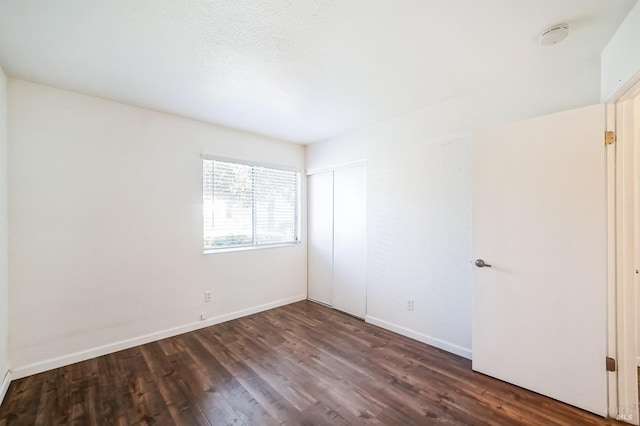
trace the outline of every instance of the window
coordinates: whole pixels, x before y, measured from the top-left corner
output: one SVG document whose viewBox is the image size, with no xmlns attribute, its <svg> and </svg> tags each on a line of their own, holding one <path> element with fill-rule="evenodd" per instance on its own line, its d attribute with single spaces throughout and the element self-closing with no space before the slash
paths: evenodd
<svg viewBox="0 0 640 426">
<path fill-rule="evenodd" d="M 203 187 L 204 251 L 213 250 L 295 243 L 299 242 L 299 202 L 300 172 L 245 163 L 234 160 L 203 158 Z"/>
</svg>

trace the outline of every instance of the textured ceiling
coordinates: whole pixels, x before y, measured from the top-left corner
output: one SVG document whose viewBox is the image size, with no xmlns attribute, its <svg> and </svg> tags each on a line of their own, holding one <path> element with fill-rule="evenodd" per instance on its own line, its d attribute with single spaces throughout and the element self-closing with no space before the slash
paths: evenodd
<svg viewBox="0 0 640 426">
<path fill-rule="evenodd" d="M 481 110 L 485 92 L 497 103 L 502 95 L 513 97 L 514 90 L 522 92 L 521 100 L 540 96 L 538 87 L 551 87 L 548 82 L 567 82 L 567 93 L 549 100 L 547 109 L 597 101 L 599 76 L 599 54 L 636 0 L 171 0 L 0 0 L 0 63 L 9 76 L 299 142 L 313 142 L 418 109 L 467 98 L 474 102 L 465 108 Z M 544 28 L 560 22 L 570 22 L 571 34 L 564 43 L 547 48 L 537 46 L 537 36 Z"/>
</svg>

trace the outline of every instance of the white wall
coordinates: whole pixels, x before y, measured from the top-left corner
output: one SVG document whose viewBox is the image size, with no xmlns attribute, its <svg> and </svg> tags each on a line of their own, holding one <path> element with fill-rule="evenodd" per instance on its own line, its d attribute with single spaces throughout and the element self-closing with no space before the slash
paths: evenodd
<svg viewBox="0 0 640 426">
<path fill-rule="evenodd" d="M 601 57 L 601 100 L 605 102 L 609 101 L 617 91 L 637 73 L 640 72 L 640 32 L 640 2 L 633 8 L 603 51 Z"/>
<path fill-rule="evenodd" d="M 306 245 L 207 255 L 202 255 L 202 182 L 200 153 L 205 153 L 304 168 L 304 148 L 295 144 L 17 80 L 9 80 L 9 136 L 10 298 L 10 360 L 17 377 L 140 342 L 127 340 L 182 326 L 180 332 L 199 326 L 200 312 L 205 312 L 214 322 L 306 297 Z M 204 303 L 204 290 L 213 290 L 213 303 Z M 79 355 L 71 355 L 94 348 L 99 348 Z M 64 359 L 46 362 L 59 356 Z"/>
<path fill-rule="evenodd" d="M 356 131 L 350 135 L 307 147 L 307 169 L 317 169 L 363 158 L 367 158 L 367 189 L 368 204 L 367 321 L 401 333 L 467 357 L 471 356 L 471 155 L 470 135 L 453 136 L 442 139 L 430 139 L 428 129 L 415 116 L 407 120 L 399 119 Z M 406 310 L 407 299 L 415 299 L 415 311 Z"/>
<path fill-rule="evenodd" d="M 8 336 L 9 332 L 8 323 L 9 308 L 8 303 L 8 222 L 7 199 L 7 177 L 8 179 L 7 167 L 7 79 L 2 69 L 0 67 L 0 403 L 4 394 L 3 381 L 8 370 Z"/>
</svg>

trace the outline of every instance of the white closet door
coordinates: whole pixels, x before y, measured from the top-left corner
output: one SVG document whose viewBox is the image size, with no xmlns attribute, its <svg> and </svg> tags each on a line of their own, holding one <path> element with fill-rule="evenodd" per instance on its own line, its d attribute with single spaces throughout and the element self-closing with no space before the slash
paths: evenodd
<svg viewBox="0 0 640 426">
<path fill-rule="evenodd" d="M 355 316 L 364 318 L 366 311 L 366 166 L 334 170 L 334 202 L 333 289 L 333 307 Z"/>
<path fill-rule="evenodd" d="M 333 268 L 333 172 L 327 172 L 308 176 L 308 298 L 332 306 Z"/>
</svg>

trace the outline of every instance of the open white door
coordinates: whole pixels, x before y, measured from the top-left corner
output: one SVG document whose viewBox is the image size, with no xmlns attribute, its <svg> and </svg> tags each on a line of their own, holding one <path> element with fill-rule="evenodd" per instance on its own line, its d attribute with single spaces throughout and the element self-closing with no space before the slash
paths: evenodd
<svg viewBox="0 0 640 426">
<path fill-rule="evenodd" d="M 607 345 L 606 286 L 607 243 L 606 238 L 607 212 L 604 135 L 605 106 L 598 105 L 508 124 L 479 132 L 473 138 L 473 259 L 483 259 L 490 267 L 474 267 L 473 310 L 473 369 L 477 371 L 604 416 L 607 412 L 607 392 L 605 362 Z"/>
</svg>

